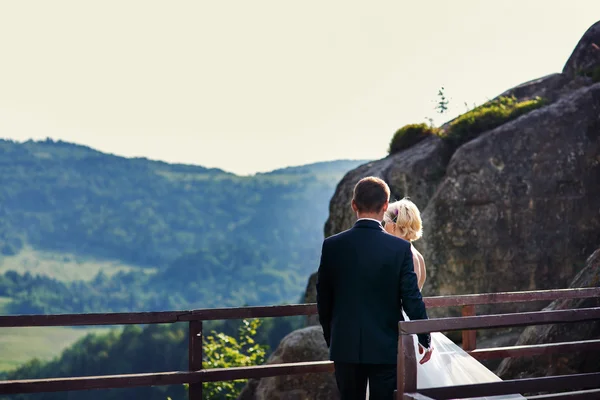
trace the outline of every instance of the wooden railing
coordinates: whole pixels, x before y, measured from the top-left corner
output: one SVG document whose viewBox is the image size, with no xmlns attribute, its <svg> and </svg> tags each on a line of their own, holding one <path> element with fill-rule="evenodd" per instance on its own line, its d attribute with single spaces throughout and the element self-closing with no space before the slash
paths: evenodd
<svg viewBox="0 0 600 400">
<path fill-rule="evenodd" d="M 97 325 L 154 324 L 189 322 L 189 371 L 60 378 L 7 381 L 0 381 L 0 394 L 28 393 L 168 385 L 188 383 L 190 400 L 202 399 L 202 383 L 207 382 L 269 377 L 294 374 L 333 372 L 333 363 L 325 361 L 279 364 L 220 369 L 202 369 L 202 341 L 203 321 L 215 320 L 313 315 L 317 313 L 316 304 L 276 306 L 209 309 L 182 311 L 93 314 L 32 315 L 0 316 L 0 327 L 88 326 Z M 556 322 L 547 312 L 484 316 L 474 316 L 476 305 L 584 298 L 600 296 L 600 288 L 573 289 L 430 297 L 424 299 L 428 308 L 445 307 L 461 307 L 464 317 L 436 319 L 427 321 L 400 322 L 401 334 L 399 343 L 409 348 L 406 341 L 409 333 L 433 331 L 463 331 L 463 347 L 475 357 L 481 359 L 500 357 L 509 357 L 586 349 L 599 349 L 599 341 L 540 346 L 526 346 L 476 350 L 475 329 L 487 329 L 493 327 L 517 326 Z M 575 320 L 585 320 L 596 319 L 596 309 L 582 312 L 578 310 L 573 314 L 559 314 Z M 402 377 L 406 372 L 410 379 L 411 360 L 402 358 Z M 400 388 L 413 396 L 421 396 L 411 385 L 412 380 L 406 380 L 408 386 Z M 499 391 L 507 388 L 497 389 L 493 383 L 484 390 Z M 584 382 L 587 378 L 578 378 Z"/>
<path fill-rule="evenodd" d="M 600 321 L 600 307 L 546 311 L 436 319 L 399 322 L 400 337 L 398 343 L 398 380 L 397 399 L 437 400 L 506 395 L 534 392 L 545 392 L 568 391 L 570 393 L 551 394 L 529 397 L 537 399 L 596 399 L 600 398 L 600 373 L 578 374 L 502 381 L 465 385 L 417 389 L 417 364 L 412 335 L 431 332 L 516 327 L 549 324 Z M 586 341 L 509 347 L 503 348 L 476 350 L 468 353 L 480 359 L 487 358 L 516 357 L 577 351 L 600 351 L 600 339 Z M 593 297 L 599 296 L 598 287 L 594 290 L 582 289 L 579 294 L 587 293 Z M 577 293 L 571 291 L 569 295 Z"/>
</svg>

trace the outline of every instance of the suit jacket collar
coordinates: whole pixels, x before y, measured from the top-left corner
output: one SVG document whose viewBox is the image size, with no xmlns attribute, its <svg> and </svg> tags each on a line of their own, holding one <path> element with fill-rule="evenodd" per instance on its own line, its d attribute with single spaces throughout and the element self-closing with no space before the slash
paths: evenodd
<svg viewBox="0 0 600 400">
<path fill-rule="evenodd" d="M 364 228 L 369 229 L 383 230 L 383 227 L 380 222 L 374 220 L 368 219 L 360 219 L 359 221 L 358 219 L 354 225 L 354 228 L 358 228 L 360 229 Z"/>
</svg>

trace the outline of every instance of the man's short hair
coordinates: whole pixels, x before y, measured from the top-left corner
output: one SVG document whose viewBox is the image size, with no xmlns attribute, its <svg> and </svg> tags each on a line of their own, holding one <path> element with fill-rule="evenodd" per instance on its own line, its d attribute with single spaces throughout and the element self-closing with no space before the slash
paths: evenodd
<svg viewBox="0 0 600 400">
<path fill-rule="evenodd" d="M 375 213 L 381 211 L 384 205 L 390 199 L 390 190 L 387 184 L 382 179 L 375 177 L 365 177 L 356 184 L 353 195 L 353 200 L 359 212 L 370 212 Z"/>
</svg>

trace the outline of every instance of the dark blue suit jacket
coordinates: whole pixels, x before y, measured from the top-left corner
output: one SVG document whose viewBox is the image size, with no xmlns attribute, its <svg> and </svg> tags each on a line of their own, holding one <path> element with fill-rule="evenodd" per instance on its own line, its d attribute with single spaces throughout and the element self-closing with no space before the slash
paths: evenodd
<svg viewBox="0 0 600 400">
<path fill-rule="evenodd" d="M 398 322 L 403 320 L 402 308 L 411 320 L 427 319 L 427 315 L 415 274 L 410 243 L 387 233 L 379 223 L 369 220 L 358 220 L 353 228 L 324 240 L 317 282 L 317 302 L 320 322 L 323 328 L 325 339 L 330 349 L 330 359 L 336 362 L 376 364 L 397 364 Z M 419 335 L 419 342 L 427 348 L 430 344 L 430 334 Z"/>
</svg>

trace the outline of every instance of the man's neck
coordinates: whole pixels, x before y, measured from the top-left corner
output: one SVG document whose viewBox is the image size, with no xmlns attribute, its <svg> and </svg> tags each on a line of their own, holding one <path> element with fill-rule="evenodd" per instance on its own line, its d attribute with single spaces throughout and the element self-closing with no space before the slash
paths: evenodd
<svg viewBox="0 0 600 400">
<path fill-rule="evenodd" d="M 377 213 L 357 213 L 357 219 L 370 219 L 375 220 L 381 222 L 383 219 L 383 214 Z"/>
</svg>

